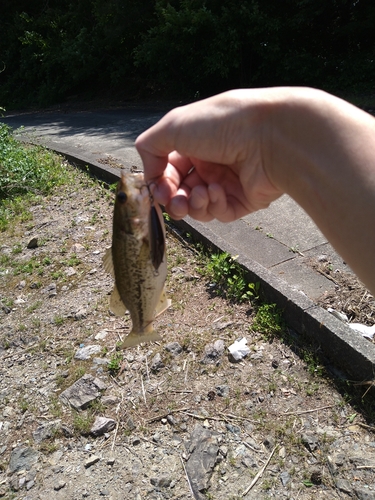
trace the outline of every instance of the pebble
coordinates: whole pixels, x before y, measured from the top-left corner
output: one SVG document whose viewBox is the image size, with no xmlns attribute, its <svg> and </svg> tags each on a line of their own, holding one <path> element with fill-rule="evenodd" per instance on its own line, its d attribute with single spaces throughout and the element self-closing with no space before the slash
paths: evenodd
<svg viewBox="0 0 375 500">
<path fill-rule="evenodd" d="M 85 465 L 84 463 L 85 468 L 88 468 L 100 461 L 100 457 L 95 455 L 92 455 L 85 461 Z"/>
<path fill-rule="evenodd" d="M 115 429 L 116 425 L 116 421 L 113 419 L 100 416 L 97 416 L 92 427 L 91 428 L 90 432 L 95 436 L 100 436 L 111 431 Z"/>
<path fill-rule="evenodd" d="M 165 350 L 169 352 L 174 356 L 176 356 L 182 353 L 183 351 L 183 349 L 181 345 L 177 342 L 173 342 L 166 345 L 165 346 Z"/>
<path fill-rule="evenodd" d="M 58 491 L 65 487 L 66 483 L 65 481 L 61 480 L 57 482 L 54 486 L 54 490 Z"/>
<path fill-rule="evenodd" d="M 204 355 L 200 362 L 205 365 L 214 364 L 218 365 L 221 361 L 221 358 L 224 352 L 225 345 L 223 340 L 218 340 L 213 343 L 207 344 L 204 349 Z"/>
<path fill-rule="evenodd" d="M 86 360 L 90 359 L 92 355 L 101 352 L 102 348 L 100 345 L 87 345 L 89 346 L 80 347 L 76 352 L 74 358 L 78 360 Z"/>
<path fill-rule="evenodd" d="M 159 477 L 150 479 L 151 484 L 157 487 L 165 488 L 170 486 L 172 482 L 172 478 L 166 475 L 164 475 Z"/>
<path fill-rule="evenodd" d="M 229 395 L 230 389 L 228 385 L 221 385 L 216 387 L 216 394 L 221 397 L 226 397 Z"/>
<path fill-rule="evenodd" d="M 160 353 L 157 353 L 153 358 L 151 362 L 150 367 L 153 372 L 157 372 L 161 370 L 165 366 L 162 360 Z"/>
<path fill-rule="evenodd" d="M 290 475 L 288 471 L 285 471 L 280 474 L 280 479 L 284 487 L 290 482 Z"/>
</svg>

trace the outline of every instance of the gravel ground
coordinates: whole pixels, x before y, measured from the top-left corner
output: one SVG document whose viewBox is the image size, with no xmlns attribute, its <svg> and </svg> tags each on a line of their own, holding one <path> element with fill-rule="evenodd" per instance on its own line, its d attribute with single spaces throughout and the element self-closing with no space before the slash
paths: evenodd
<svg viewBox="0 0 375 500">
<path fill-rule="evenodd" d="M 169 233 L 167 239 L 169 266 L 167 289 L 174 305 L 155 322 L 164 341 L 122 351 L 117 347 L 130 328 L 130 318 L 113 318 L 108 311 L 108 295 L 114 283 L 102 266 L 102 259 L 111 237 L 112 194 L 77 171 L 75 183 L 38 202 L 1 237 L 0 250 L 0 497 L 8 499 L 133 499 L 261 499 L 274 498 L 299 499 L 375 499 L 375 454 L 373 389 L 369 386 L 354 386 L 347 380 L 333 379 L 314 352 L 305 347 L 298 334 L 285 328 L 283 335 L 269 335 L 252 327 L 257 307 L 251 304 L 234 304 L 214 295 L 215 288 L 202 274 L 203 257 Z M 246 337 L 250 351 L 242 361 L 234 362 L 228 356 L 228 347 L 238 338 Z"/>
</svg>

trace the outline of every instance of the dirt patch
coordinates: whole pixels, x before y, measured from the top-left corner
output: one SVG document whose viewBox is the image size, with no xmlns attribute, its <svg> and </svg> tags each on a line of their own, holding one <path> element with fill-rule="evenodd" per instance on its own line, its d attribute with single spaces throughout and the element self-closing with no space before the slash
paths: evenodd
<svg viewBox="0 0 375 500">
<path fill-rule="evenodd" d="M 250 302 L 234 304 L 215 294 L 215 285 L 204 276 L 205 256 L 167 233 L 168 266 L 167 291 L 174 305 L 154 323 L 164 340 L 119 352 L 118 345 L 131 328 L 130 317 L 115 318 L 108 312 L 108 295 L 114 283 L 102 267 L 102 258 L 111 238 L 112 194 L 77 172 L 75 185 L 61 188 L 48 198 L 42 199 L 1 237 L 0 256 L 1 283 L 0 346 L 0 497 L 30 500 L 53 498 L 168 499 L 205 498 L 218 499 L 257 498 L 375 498 L 374 472 L 375 456 L 372 426 L 374 411 L 369 392 L 360 406 L 355 395 L 364 396 L 367 385 L 350 392 L 349 382 L 330 379 L 319 359 L 286 325 L 278 335 L 267 333 L 267 327 L 254 328 L 258 305 Z M 89 384 L 96 395 L 86 408 L 77 411 L 59 397 L 77 381 Z M 245 336 L 250 352 L 242 362 L 231 362 L 227 348 L 236 340 Z M 106 418 L 109 426 L 101 433 L 93 429 L 98 417 Z M 91 352 L 84 360 L 81 353 L 90 346 Z"/>
<path fill-rule="evenodd" d="M 324 294 L 316 301 L 320 306 L 326 309 L 331 308 L 347 315 L 349 322 L 360 323 L 371 326 L 375 324 L 375 300 L 373 296 L 356 276 L 350 273 L 334 268 L 331 262 L 327 261 L 320 262 L 318 261 L 310 261 L 310 265 L 316 270 L 335 283 L 335 290 Z"/>
</svg>

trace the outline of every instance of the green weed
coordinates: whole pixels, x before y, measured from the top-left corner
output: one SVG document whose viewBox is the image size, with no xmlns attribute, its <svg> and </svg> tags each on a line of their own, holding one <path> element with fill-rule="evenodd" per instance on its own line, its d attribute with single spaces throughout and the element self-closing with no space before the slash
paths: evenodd
<svg viewBox="0 0 375 500">
<path fill-rule="evenodd" d="M 8 229 L 10 222 L 16 218 L 24 222 L 32 219 L 32 214 L 27 210 L 31 201 L 36 199 L 39 195 L 45 196 L 56 186 L 67 182 L 69 171 L 62 167 L 61 157 L 40 146 L 26 146 L 14 138 L 10 127 L 0 122 L 0 163 L 1 167 L 0 184 L 0 232 Z"/>
<path fill-rule="evenodd" d="M 78 413 L 78 412 L 74 414 L 73 423 L 74 430 L 78 433 L 84 435 L 88 435 L 90 432 L 92 425 L 94 421 L 94 416 L 92 412 L 88 410 L 88 411 L 80 413 Z"/>
<path fill-rule="evenodd" d="M 121 354 L 118 352 L 116 352 L 111 358 L 107 366 L 108 370 L 112 375 L 116 375 L 120 369 L 122 360 L 122 354 Z"/>
<path fill-rule="evenodd" d="M 235 301 L 242 302 L 258 297 L 260 284 L 258 283 L 249 283 L 246 278 L 244 269 L 236 262 L 236 257 L 233 257 L 226 252 L 222 252 L 224 253 L 212 254 L 207 265 L 205 273 L 217 286 L 217 293 L 226 297 L 227 299 Z"/>
<path fill-rule="evenodd" d="M 251 326 L 251 330 L 267 335 L 273 335 L 282 332 L 285 326 L 285 323 L 282 315 L 282 311 L 278 308 L 276 304 L 264 304 L 258 307 L 255 318 Z"/>
</svg>

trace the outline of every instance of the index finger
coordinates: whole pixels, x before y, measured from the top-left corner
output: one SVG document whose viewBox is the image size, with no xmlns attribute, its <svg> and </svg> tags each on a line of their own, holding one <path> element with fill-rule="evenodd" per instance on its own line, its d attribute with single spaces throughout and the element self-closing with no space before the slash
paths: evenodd
<svg viewBox="0 0 375 500">
<path fill-rule="evenodd" d="M 175 150 L 174 143 L 174 128 L 170 123 L 171 121 L 168 117 L 169 113 L 154 125 L 138 136 L 135 142 L 135 145 L 143 163 L 144 168 L 145 180 L 156 180 L 163 175 L 168 163 L 168 154 Z"/>
</svg>

